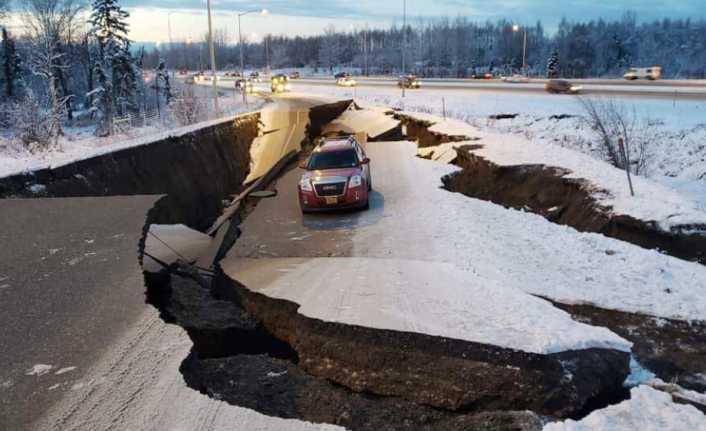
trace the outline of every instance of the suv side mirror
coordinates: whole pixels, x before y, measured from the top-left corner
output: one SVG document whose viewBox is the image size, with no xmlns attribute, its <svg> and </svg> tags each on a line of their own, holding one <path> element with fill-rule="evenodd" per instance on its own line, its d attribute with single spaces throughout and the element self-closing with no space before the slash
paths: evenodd
<svg viewBox="0 0 706 431">
<path fill-rule="evenodd" d="M 361 164 L 368 164 L 370 163 L 370 159 L 367 157 L 365 157 L 361 162 Z"/>
</svg>

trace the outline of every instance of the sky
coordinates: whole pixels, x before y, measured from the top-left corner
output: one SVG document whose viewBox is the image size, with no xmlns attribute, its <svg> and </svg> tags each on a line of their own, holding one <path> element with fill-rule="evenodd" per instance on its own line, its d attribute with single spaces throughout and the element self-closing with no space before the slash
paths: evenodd
<svg viewBox="0 0 706 431">
<path fill-rule="evenodd" d="M 667 17 L 676 18 L 706 18 L 705 0 L 433 0 L 407 0 L 408 18 L 413 22 L 423 17 L 463 16 L 473 20 L 492 20 L 503 18 L 520 23 L 532 24 L 540 18 L 550 33 L 564 16 L 571 21 L 603 18 L 618 19 L 627 9 L 636 12 L 639 20 L 650 20 Z M 387 26 L 393 22 L 402 23 L 403 0 L 250 0 L 212 0 L 214 15 L 214 27 L 225 30 L 234 42 L 237 31 L 236 12 L 265 8 L 270 12 L 265 17 L 255 13 L 242 17 L 242 31 L 252 39 L 258 40 L 267 33 L 297 35 L 309 35 L 323 32 L 324 28 L 332 24 L 339 30 L 348 30 Z M 136 41 L 165 42 L 169 40 L 168 22 L 171 21 L 172 41 L 195 40 L 200 39 L 207 29 L 206 0 L 119 0 L 131 13 L 131 38 Z"/>
</svg>

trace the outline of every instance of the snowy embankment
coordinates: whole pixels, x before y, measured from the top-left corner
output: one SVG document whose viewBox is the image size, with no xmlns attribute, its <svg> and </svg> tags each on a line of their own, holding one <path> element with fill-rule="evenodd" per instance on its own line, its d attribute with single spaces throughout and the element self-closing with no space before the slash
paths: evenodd
<svg viewBox="0 0 706 431">
<path fill-rule="evenodd" d="M 60 138 L 57 146 L 46 151 L 30 152 L 11 140 L 0 136 L 0 178 L 48 168 L 55 168 L 79 161 L 129 148 L 145 145 L 171 137 L 178 137 L 200 129 L 233 120 L 235 116 L 259 110 L 265 102 L 258 99 L 258 103 L 235 110 L 233 114 L 223 116 L 217 119 L 201 122 L 186 126 L 178 127 L 168 124 L 131 129 L 124 133 L 120 133 L 107 137 L 100 138 L 93 135 L 93 127 L 77 129 L 67 128 L 65 135 Z"/>
<path fill-rule="evenodd" d="M 706 417 L 693 406 L 674 403 L 670 395 L 647 386 L 640 386 L 632 389 L 630 399 L 594 412 L 579 421 L 569 420 L 547 424 L 543 431 L 593 431 L 600 430 L 623 431 L 683 431 L 706 431 Z"/>
<path fill-rule="evenodd" d="M 467 142 L 456 142 L 453 146 L 457 147 L 468 144 L 478 146 L 470 151 L 475 155 L 483 158 L 498 166 L 539 165 L 563 168 L 569 171 L 562 177 L 587 180 L 590 184 L 592 194 L 598 203 L 608 208 L 616 215 L 627 215 L 639 220 L 650 222 L 654 221 L 662 229 L 666 231 L 678 230 L 682 226 L 706 225 L 706 212 L 691 198 L 669 187 L 641 176 L 632 176 L 636 195 L 631 197 L 624 171 L 598 159 L 576 151 L 546 143 L 539 143 L 517 134 L 505 134 L 483 130 L 459 120 L 445 120 L 435 115 L 404 112 L 405 115 L 434 124 L 429 130 L 435 133 L 473 138 Z"/>
</svg>

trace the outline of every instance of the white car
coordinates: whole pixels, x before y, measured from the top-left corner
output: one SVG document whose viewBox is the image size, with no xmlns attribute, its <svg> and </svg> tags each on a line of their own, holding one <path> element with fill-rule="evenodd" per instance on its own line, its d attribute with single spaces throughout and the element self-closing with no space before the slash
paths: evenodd
<svg viewBox="0 0 706 431">
<path fill-rule="evenodd" d="M 357 85 L 357 83 L 352 77 L 348 76 L 344 77 L 342 77 L 337 79 L 336 84 L 337 86 L 348 87 L 353 87 Z"/>
<path fill-rule="evenodd" d="M 630 68 L 624 75 L 624 79 L 629 80 L 645 79 L 650 80 L 656 80 L 660 78 L 662 74 L 662 69 L 659 65 L 647 68 Z"/>
<path fill-rule="evenodd" d="M 512 83 L 529 83 L 530 81 L 528 77 L 522 75 L 516 74 L 513 75 L 508 77 L 503 77 L 502 80 L 503 82 Z"/>
</svg>

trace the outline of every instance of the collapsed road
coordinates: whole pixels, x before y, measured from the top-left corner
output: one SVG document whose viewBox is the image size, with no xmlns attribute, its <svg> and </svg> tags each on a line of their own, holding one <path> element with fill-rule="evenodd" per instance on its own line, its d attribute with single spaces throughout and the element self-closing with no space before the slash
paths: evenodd
<svg viewBox="0 0 706 431">
<path fill-rule="evenodd" d="M 580 324 L 549 302 L 524 293 L 523 284 L 574 286 L 619 269 L 627 259 L 671 259 L 598 235 L 583 235 L 531 216 L 439 190 L 440 178 L 454 169 L 417 159 L 415 143 L 371 140 L 365 148 L 372 160 L 374 190 L 369 211 L 302 216 L 295 195 L 300 172 L 291 169 L 270 187 L 277 197 L 261 200 L 239 227 L 239 239 L 217 267 L 211 283 L 159 277 L 148 280 L 149 295 L 166 320 L 184 327 L 195 345 L 181 369 L 189 386 L 212 397 L 273 416 L 340 425 L 350 429 L 536 429 L 551 418 L 579 418 L 596 409 L 629 397 L 623 383 L 629 372 L 630 333 L 621 332 L 625 339 L 604 328 Z M 556 237 L 567 257 L 559 258 L 553 244 L 540 244 L 534 230 L 541 231 L 540 237 Z M 592 263 L 579 274 L 570 273 L 577 260 Z M 397 134 L 392 129 L 367 133 L 371 138 Z M 699 381 L 702 367 L 692 364 L 689 376 Z M 695 344 L 699 349 L 704 340 L 696 336 Z M 351 133 L 350 121 L 341 131 Z M 625 277 L 640 277 L 629 270 Z"/>
<path fill-rule="evenodd" d="M 687 263 L 595 234 L 581 234 L 536 216 L 442 190 L 440 179 L 458 168 L 416 158 L 416 144 L 402 140 L 399 124 L 390 118 L 371 119 L 386 112 L 356 114 L 349 111 L 331 122 L 344 109 L 339 105 L 320 108 L 324 101 L 288 96 L 282 102 L 285 109 L 262 115 L 261 132 L 249 148 L 252 158 L 248 172 L 238 170 L 241 181 L 261 175 L 281 157 L 310 143 L 319 133 L 354 132 L 359 128 L 371 138 L 365 148 L 372 159 L 373 189 L 370 211 L 301 216 L 295 190 L 300 172 L 292 166 L 267 187 L 276 197 L 252 196 L 224 210 L 233 217 L 224 222 L 210 210 L 199 218 L 199 198 L 175 212 L 158 202 L 149 212 L 146 230 L 154 234 L 139 241 L 154 253 L 156 236 L 165 241 L 158 258 L 172 263 L 170 277 L 144 255 L 148 301 L 159 311 L 160 320 L 153 309 L 139 309 L 133 324 L 91 360 L 79 381 L 59 381 L 63 397 L 38 423 L 37 429 L 342 429 L 505 429 L 539 430 L 546 421 L 580 417 L 631 396 L 623 384 L 644 350 L 630 332 L 613 329 L 603 314 L 586 319 L 587 311 L 564 307 L 553 290 L 578 286 L 589 289 L 614 283 L 605 273 L 619 273 L 629 282 L 643 280 L 639 270 L 624 269 L 637 261 L 659 268 L 667 267 L 676 285 L 686 285 Z M 690 356 L 686 382 L 699 383 L 702 361 Z M 680 340 L 698 352 L 705 350 L 697 338 Z M 673 346 L 664 340 L 649 353 L 659 364 L 661 346 Z M 651 370 L 668 379 L 669 367 Z M 202 270 L 177 260 L 197 261 Z M 178 223 L 214 233 L 208 236 Z M 243 189 L 230 186 L 231 197 Z M 272 120 L 287 127 L 271 127 Z"/>
</svg>

